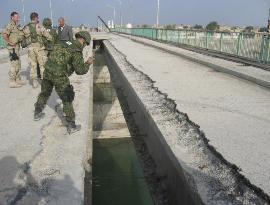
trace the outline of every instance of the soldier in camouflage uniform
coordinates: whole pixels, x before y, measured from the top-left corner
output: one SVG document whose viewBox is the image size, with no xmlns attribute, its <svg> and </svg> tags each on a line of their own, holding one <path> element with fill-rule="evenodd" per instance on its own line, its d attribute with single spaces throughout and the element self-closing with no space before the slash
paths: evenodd
<svg viewBox="0 0 270 205">
<path fill-rule="evenodd" d="M 34 12 L 30 15 L 31 22 L 24 27 L 23 31 L 28 43 L 28 58 L 30 65 L 31 70 L 30 75 L 32 82 L 32 84 L 34 88 L 38 87 L 37 76 L 37 65 L 39 64 L 40 69 L 41 79 L 43 78 L 44 66 L 47 60 L 47 55 L 43 41 L 43 38 L 45 38 L 49 41 L 52 41 L 52 37 L 43 26 L 39 25 L 38 20 L 38 14 Z"/>
<path fill-rule="evenodd" d="M 10 80 L 9 85 L 11 88 L 15 88 L 20 87 L 25 84 L 25 83 L 21 81 L 20 73 L 21 65 L 19 50 L 20 50 L 20 42 L 22 39 L 22 33 L 19 29 L 18 26 L 19 16 L 17 12 L 12 12 L 11 15 L 11 21 L 8 23 L 3 32 L 3 36 L 7 44 L 7 48 L 9 52 L 11 66 L 9 72 L 9 78 Z"/>
<path fill-rule="evenodd" d="M 57 30 L 53 28 L 52 27 L 52 22 L 50 18 L 44 18 L 43 23 L 44 28 L 47 30 L 52 37 L 52 41 L 48 41 L 45 37 L 43 37 L 43 41 L 47 55 L 48 57 L 50 53 L 53 49 L 55 43 L 56 44 L 58 41 L 58 37 Z"/>
<path fill-rule="evenodd" d="M 54 87 L 63 103 L 63 110 L 66 116 L 67 125 L 67 129 L 69 133 L 71 133 L 80 130 L 80 126 L 75 125 L 75 114 L 72 103 L 74 99 L 75 94 L 71 85 L 68 77 L 75 71 L 76 74 L 81 75 L 86 74 L 89 69 L 89 65 L 93 63 L 93 58 L 89 57 L 85 63 L 84 61 L 82 51 L 85 46 L 90 44 L 91 38 L 89 32 L 82 31 L 75 34 L 76 40 L 72 42 L 63 42 L 54 45 L 54 48 L 49 57 L 45 67 L 44 77 L 41 86 L 41 93 L 39 94 L 37 102 L 35 103 L 35 107 L 34 120 L 39 120 L 45 115 L 42 112 Z"/>
</svg>

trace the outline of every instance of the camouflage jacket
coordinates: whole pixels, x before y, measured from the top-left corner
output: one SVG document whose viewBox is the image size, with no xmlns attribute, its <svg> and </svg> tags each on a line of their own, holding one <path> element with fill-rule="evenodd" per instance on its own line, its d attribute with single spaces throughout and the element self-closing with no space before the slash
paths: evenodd
<svg viewBox="0 0 270 205">
<path fill-rule="evenodd" d="M 5 28 L 4 27 L 3 33 L 8 35 L 10 42 L 15 44 L 19 44 L 23 37 L 23 34 L 18 27 L 18 26 L 15 22 L 11 21 L 10 21 Z M 10 48 L 10 46 L 7 47 Z"/>
<path fill-rule="evenodd" d="M 52 51 L 54 46 L 58 41 L 58 37 L 57 30 L 52 28 L 48 28 L 50 29 L 46 29 L 52 37 L 52 41 L 48 41 L 46 37 L 43 37 L 43 43 L 45 47 L 46 50 L 51 52 Z"/>
<path fill-rule="evenodd" d="M 31 46 L 32 45 L 36 43 L 40 43 L 38 44 L 43 47 L 44 46 L 43 41 L 43 37 L 47 39 L 48 41 L 52 41 L 53 40 L 51 35 L 49 33 L 42 25 L 32 22 L 28 23 L 23 29 L 23 31 L 25 38 L 26 38 L 28 43 L 27 44 Z"/>
<path fill-rule="evenodd" d="M 89 64 L 85 63 L 84 62 L 83 56 L 82 52 L 83 48 L 79 41 L 76 40 L 71 43 L 69 41 L 69 44 L 65 43 L 58 43 L 54 45 L 54 49 L 52 50 L 50 55 L 45 65 L 45 67 L 44 78 L 49 79 L 54 79 L 60 77 L 67 77 L 69 76 L 75 71 L 76 74 L 81 75 L 85 74 L 88 72 L 89 68 Z"/>
</svg>

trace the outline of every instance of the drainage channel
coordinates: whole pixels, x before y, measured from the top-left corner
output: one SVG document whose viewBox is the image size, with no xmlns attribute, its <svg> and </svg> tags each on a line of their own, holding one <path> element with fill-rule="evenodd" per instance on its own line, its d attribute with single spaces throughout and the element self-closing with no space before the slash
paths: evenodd
<svg viewBox="0 0 270 205">
<path fill-rule="evenodd" d="M 93 113 L 93 146 L 92 177 L 93 181 L 92 186 L 92 204 L 97 205 L 103 205 L 107 204 L 114 205 L 153 205 L 154 203 L 144 175 L 144 172 L 141 166 L 140 160 L 137 156 L 136 149 L 127 124 L 115 89 L 107 66 L 105 60 L 101 43 L 101 47 L 95 51 L 96 60 L 94 65 L 93 90 L 93 98 L 94 102 Z"/>
</svg>

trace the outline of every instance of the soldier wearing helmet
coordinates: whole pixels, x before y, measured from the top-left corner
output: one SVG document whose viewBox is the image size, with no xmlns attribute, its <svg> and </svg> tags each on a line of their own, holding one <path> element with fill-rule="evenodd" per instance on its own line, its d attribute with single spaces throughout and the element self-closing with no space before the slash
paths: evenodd
<svg viewBox="0 0 270 205">
<path fill-rule="evenodd" d="M 48 41 L 44 36 L 43 38 L 44 45 L 45 47 L 46 52 L 47 50 L 47 54 L 48 56 L 53 49 L 54 44 L 56 44 L 58 40 L 57 30 L 53 28 L 52 27 L 52 22 L 50 18 L 44 18 L 43 23 L 44 28 L 47 30 L 52 37 L 53 38 L 52 41 Z"/>
<path fill-rule="evenodd" d="M 35 107 L 34 120 L 39 120 L 45 115 L 42 112 L 50 96 L 54 87 L 63 104 L 63 110 L 66 116 L 67 126 L 67 131 L 70 133 L 80 130 L 80 126 L 75 124 L 75 114 L 72 103 L 74 99 L 75 94 L 71 85 L 68 77 L 75 71 L 76 74 L 81 75 L 86 74 L 89 69 L 89 65 L 92 64 L 94 59 L 90 56 L 85 63 L 82 52 L 85 46 L 90 44 L 91 38 L 89 33 L 84 31 L 80 31 L 75 35 L 76 39 L 75 41 L 55 44 L 53 49 L 45 65 L 45 69 L 43 79 L 41 86 L 41 92 L 38 97 Z"/>
</svg>

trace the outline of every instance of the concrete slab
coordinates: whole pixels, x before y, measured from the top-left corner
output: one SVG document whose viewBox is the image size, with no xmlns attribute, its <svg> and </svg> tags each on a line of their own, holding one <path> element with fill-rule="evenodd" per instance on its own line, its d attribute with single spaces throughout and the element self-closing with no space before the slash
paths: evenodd
<svg viewBox="0 0 270 205">
<path fill-rule="evenodd" d="M 211 68 L 217 71 L 226 73 L 252 82 L 267 88 L 270 88 L 270 72 L 263 69 L 245 65 L 241 63 L 237 63 L 219 58 L 212 57 L 207 55 L 205 55 L 187 50 L 171 45 L 139 37 L 132 36 L 121 34 L 121 36 L 124 36 L 137 42 L 139 42 L 152 47 L 160 49 L 164 51 L 187 59 Z"/>
<path fill-rule="evenodd" d="M 108 68 L 106 64 L 105 59 L 103 54 L 96 54 L 96 60 L 94 64 L 94 72 L 93 76 L 94 88 L 94 102 L 93 123 L 94 121 L 93 128 L 93 135 L 94 139 L 119 138 L 130 138 L 130 134 L 122 111 L 118 98 L 113 86 Z"/>
<path fill-rule="evenodd" d="M 269 177 L 265 170 L 269 170 L 269 164 L 267 160 L 269 156 L 267 141 L 269 134 L 268 123 L 270 96 L 269 91 L 261 87 L 226 74 L 215 72 L 211 69 L 150 47 L 139 44 L 119 36 L 112 36 L 111 41 L 115 49 L 107 41 L 105 44 L 116 70 L 116 75 L 122 76 L 118 79 L 130 101 L 132 107 L 134 105 L 136 119 L 143 126 L 146 133 L 156 134 L 156 141 L 146 138 L 152 142 L 153 151 L 161 160 L 162 156 L 157 153 L 158 133 L 161 133 L 161 140 L 169 156 L 173 154 L 181 165 L 189 183 L 199 194 L 204 203 L 209 204 L 266 204 L 264 200 L 260 200 L 260 194 L 254 197 L 252 189 L 258 190 L 242 178 L 232 164 L 235 164 L 242 169 L 241 173 L 254 184 L 268 193 Z M 187 113 L 193 122 L 200 125 L 207 138 L 206 140 L 204 135 L 183 113 Z M 177 110 L 170 99 L 176 100 Z M 206 144 L 208 138 L 210 142 L 210 147 Z M 255 171 L 255 167 L 261 171 Z"/>
<path fill-rule="evenodd" d="M 97 40 L 107 40 L 111 37 L 110 36 L 107 32 L 91 32 L 91 34 L 90 32 L 92 39 Z"/>
<path fill-rule="evenodd" d="M 9 65 L 8 61 L 0 64 L 0 94 L 1 98 L 0 117 L 0 134 L 1 138 L 0 155 L 0 205 L 12 204 L 25 205 L 49 204 L 54 205 L 70 204 L 79 205 L 83 204 L 84 198 L 84 179 L 85 171 L 91 171 L 91 167 L 88 161 L 91 157 L 91 125 L 91 99 L 90 91 L 92 82 L 92 69 L 87 75 L 81 76 L 72 75 L 71 80 L 76 93 L 74 104 L 77 122 L 82 125 L 82 130 L 69 136 L 62 122 L 63 114 L 59 98 L 55 92 L 51 96 L 45 109 L 46 117 L 40 121 L 36 122 L 33 119 L 34 104 L 41 88 L 34 89 L 28 84 L 21 88 L 11 89 L 8 86 L 8 73 Z M 23 79 L 29 84 L 29 71 L 26 54 L 22 58 L 22 72 Z"/>
</svg>

